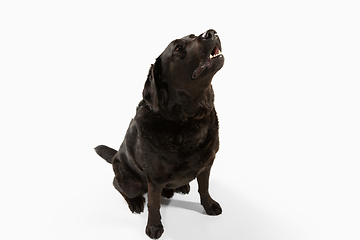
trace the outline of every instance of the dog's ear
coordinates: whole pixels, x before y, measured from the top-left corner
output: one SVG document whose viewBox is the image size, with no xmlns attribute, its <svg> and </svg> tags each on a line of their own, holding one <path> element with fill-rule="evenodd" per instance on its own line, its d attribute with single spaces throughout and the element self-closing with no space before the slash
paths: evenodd
<svg viewBox="0 0 360 240">
<path fill-rule="evenodd" d="M 155 63 L 151 65 L 146 82 L 145 83 L 143 93 L 143 98 L 147 103 L 150 106 L 156 111 L 159 109 L 159 105 L 161 104 L 164 99 L 164 87 L 165 87 L 163 82 L 162 75 L 161 61 L 160 57 L 156 59 Z"/>
</svg>

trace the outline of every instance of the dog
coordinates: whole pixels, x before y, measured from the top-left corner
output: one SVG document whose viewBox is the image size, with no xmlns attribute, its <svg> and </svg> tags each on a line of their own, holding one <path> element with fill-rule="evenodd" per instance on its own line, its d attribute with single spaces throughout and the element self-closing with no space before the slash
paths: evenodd
<svg viewBox="0 0 360 240">
<path fill-rule="evenodd" d="M 192 34 L 171 42 L 151 66 L 143 90 L 143 98 L 137 106 L 136 115 L 131 121 L 123 141 L 118 151 L 103 145 L 96 146 L 95 150 L 103 159 L 112 164 L 115 175 L 113 185 L 125 199 L 132 213 L 143 213 L 145 200 L 143 195 L 148 193 L 148 220 L 145 233 L 152 239 L 159 239 L 164 231 L 161 221 L 160 208 L 161 197 L 171 198 L 176 193 L 189 194 L 190 188 L 189 183 L 196 178 L 198 183 L 198 189 L 201 204 L 208 215 L 218 215 L 222 213 L 222 207 L 209 195 L 209 175 L 216 154 L 219 148 L 218 119 L 214 106 L 214 93 L 211 83 L 215 73 L 221 69 L 224 63 L 220 39 L 216 31 L 211 29 L 197 36 Z"/>
</svg>

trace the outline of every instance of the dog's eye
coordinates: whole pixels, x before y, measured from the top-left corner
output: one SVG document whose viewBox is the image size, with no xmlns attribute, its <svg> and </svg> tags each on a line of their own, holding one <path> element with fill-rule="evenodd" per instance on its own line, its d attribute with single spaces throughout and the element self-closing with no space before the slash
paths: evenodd
<svg viewBox="0 0 360 240">
<path fill-rule="evenodd" d="M 174 49 L 174 52 L 176 52 L 182 49 L 184 47 L 181 45 L 176 45 Z"/>
</svg>

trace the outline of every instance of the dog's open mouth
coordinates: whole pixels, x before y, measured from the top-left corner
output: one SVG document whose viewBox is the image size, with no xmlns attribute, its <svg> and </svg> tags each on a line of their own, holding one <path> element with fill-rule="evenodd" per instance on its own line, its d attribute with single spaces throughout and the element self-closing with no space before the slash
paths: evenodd
<svg viewBox="0 0 360 240">
<path fill-rule="evenodd" d="M 220 49 L 216 46 L 215 47 L 211 53 L 209 57 L 210 60 L 213 58 L 217 57 L 221 55 L 221 53 Z"/>
<path fill-rule="evenodd" d="M 211 68 L 211 65 L 212 67 L 214 61 L 216 61 L 216 59 L 223 57 L 221 51 L 218 46 L 215 46 L 214 48 L 207 59 L 201 62 L 198 67 L 194 72 L 192 76 L 192 79 L 196 79 L 199 75 L 200 76 L 203 71 L 207 68 Z"/>
</svg>

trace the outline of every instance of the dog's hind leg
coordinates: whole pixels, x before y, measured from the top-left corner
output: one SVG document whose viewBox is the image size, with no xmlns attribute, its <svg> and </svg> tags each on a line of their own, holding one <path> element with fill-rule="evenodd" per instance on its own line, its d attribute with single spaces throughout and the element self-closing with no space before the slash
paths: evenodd
<svg viewBox="0 0 360 240">
<path fill-rule="evenodd" d="M 134 213 L 139 213 L 143 212 L 144 208 L 145 199 L 142 194 L 139 195 L 133 198 L 129 198 L 124 192 L 121 188 L 115 176 L 114 179 L 113 184 L 116 190 L 117 189 L 119 192 L 121 194 L 128 204 L 128 206 L 131 212 Z"/>
<path fill-rule="evenodd" d="M 114 186 L 120 193 L 124 198 L 128 204 L 129 208 L 132 213 L 139 213 L 143 212 L 144 208 L 145 199 L 143 196 L 147 190 L 147 185 L 145 188 L 141 178 L 132 173 L 132 171 L 125 165 L 120 163 L 120 161 L 114 161 L 113 166 L 115 173 L 113 184 Z"/>
</svg>

